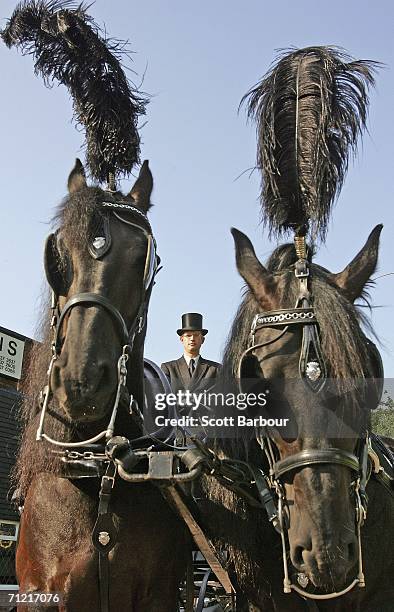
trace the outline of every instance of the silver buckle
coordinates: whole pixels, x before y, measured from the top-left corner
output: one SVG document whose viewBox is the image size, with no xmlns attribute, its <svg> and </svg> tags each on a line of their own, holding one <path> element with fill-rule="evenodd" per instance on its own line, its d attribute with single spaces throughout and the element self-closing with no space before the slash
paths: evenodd
<svg viewBox="0 0 394 612">
<path fill-rule="evenodd" d="M 305 278 L 309 277 L 309 269 L 310 268 L 306 267 L 306 271 L 302 272 L 298 272 L 296 268 L 295 271 L 295 276 L 298 278 Z"/>
<path fill-rule="evenodd" d="M 104 475 L 102 478 L 102 484 L 104 484 L 104 481 L 111 481 L 111 490 L 114 486 L 115 478 L 115 476 L 110 476 Z"/>
</svg>

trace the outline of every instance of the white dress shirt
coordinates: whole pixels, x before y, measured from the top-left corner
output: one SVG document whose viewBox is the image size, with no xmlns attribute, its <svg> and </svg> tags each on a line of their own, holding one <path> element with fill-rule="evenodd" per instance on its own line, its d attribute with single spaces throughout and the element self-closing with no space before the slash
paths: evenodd
<svg viewBox="0 0 394 612">
<path fill-rule="evenodd" d="M 185 354 L 183 356 L 187 364 L 187 365 L 189 369 L 191 359 L 194 359 L 194 364 L 195 368 L 197 367 L 199 358 L 200 358 L 200 355 L 199 355 L 195 357 L 191 357 Z"/>
</svg>

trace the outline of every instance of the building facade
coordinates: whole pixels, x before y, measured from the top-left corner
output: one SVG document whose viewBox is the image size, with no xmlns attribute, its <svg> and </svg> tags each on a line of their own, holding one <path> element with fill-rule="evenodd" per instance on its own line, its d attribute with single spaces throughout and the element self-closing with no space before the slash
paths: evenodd
<svg viewBox="0 0 394 612">
<path fill-rule="evenodd" d="M 19 524 L 19 512 L 11 500 L 12 490 L 11 473 L 15 463 L 20 434 L 20 424 L 18 415 L 22 397 L 20 387 L 23 376 L 28 364 L 29 354 L 33 344 L 32 339 L 0 326 L 0 590 L 16 588 L 15 567 L 15 555 Z"/>
</svg>

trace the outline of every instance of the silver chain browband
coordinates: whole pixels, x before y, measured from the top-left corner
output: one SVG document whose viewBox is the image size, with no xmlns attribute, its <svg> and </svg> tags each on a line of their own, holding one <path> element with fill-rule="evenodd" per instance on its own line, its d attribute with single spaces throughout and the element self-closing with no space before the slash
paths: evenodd
<svg viewBox="0 0 394 612">
<path fill-rule="evenodd" d="M 115 208 L 128 210 L 141 216 L 144 220 L 149 226 L 150 228 L 150 224 L 148 219 L 145 213 L 136 207 L 131 205 L 122 204 L 109 202 L 102 202 L 102 206 L 108 208 Z"/>
<path fill-rule="evenodd" d="M 288 309 L 281 311 L 272 311 L 269 315 L 265 314 L 257 314 L 252 325 L 255 330 L 260 327 L 268 326 L 273 323 L 276 324 L 280 323 L 289 324 L 302 322 L 305 323 L 317 324 L 317 320 L 314 313 L 313 309 L 301 308 L 297 308 L 293 309 Z"/>
</svg>

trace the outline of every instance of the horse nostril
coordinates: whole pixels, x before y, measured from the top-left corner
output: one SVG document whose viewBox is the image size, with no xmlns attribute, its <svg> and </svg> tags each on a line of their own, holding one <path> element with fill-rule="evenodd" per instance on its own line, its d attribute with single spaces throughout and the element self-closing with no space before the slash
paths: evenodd
<svg viewBox="0 0 394 612">
<path fill-rule="evenodd" d="M 53 390 L 60 388 L 62 383 L 62 378 L 61 376 L 62 368 L 61 364 L 56 361 L 55 362 L 52 369 L 51 378 L 50 382 Z"/>
<path fill-rule="evenodd" d="M 96 373 L 97 387 L 111 383 L 111 368 L 107 361 L 98 361 L 96 368 Z"/>
<path fill-rule="evenodd" d="M 304 565 L 303 552 L 305 549 L 301 546 L 295 546 L 292 552 L 292 562 L 294 566 L 298 569 L 299 569 Z"/>
<path fill-rule="evenodd" d="M 353 541 L 348 544 L 348 560 L 351 565 L 355 563 L 358 558 L 358 550 L 356 537 Z"/>
<path fill-rule="evenodd" d="M 116 388 L 116 368 L 111 360 L 107 359 L 92 359 L 86 358 L 83 363 L 79 362 L 75 364 L 75 360 L 70 359 L 65 352 L 55 363 L 52 370 L 51 381 L 51 387 L 53 392 L 61 403 L 65 405 L 66 410 L 71 409 L 79 410 L 82 405 L 87 409 L 94 406 L 95 415 L 99 416 L 99 412 L 104 409 L 108 402 L 110 397 Z"/>
</svg>

